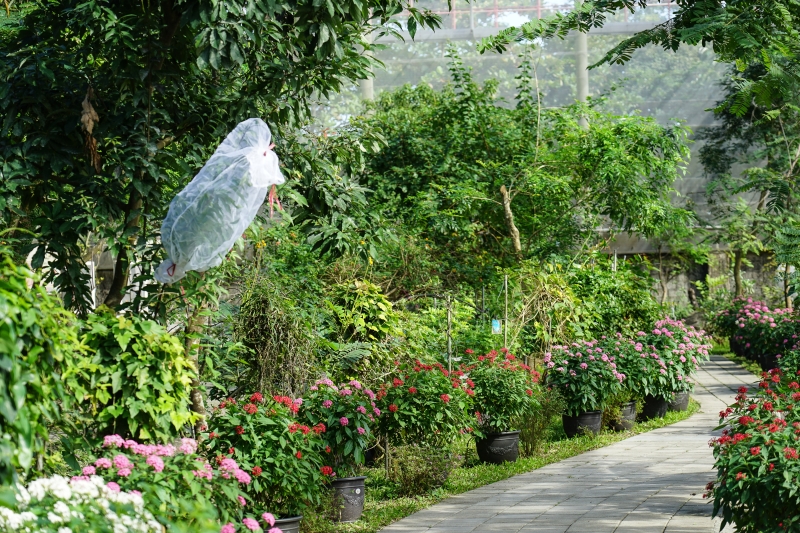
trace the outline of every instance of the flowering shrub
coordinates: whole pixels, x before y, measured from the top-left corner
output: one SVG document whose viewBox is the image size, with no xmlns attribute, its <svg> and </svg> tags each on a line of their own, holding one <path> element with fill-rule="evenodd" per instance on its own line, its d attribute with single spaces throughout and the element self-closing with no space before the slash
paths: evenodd
<svg viewBox="0 0 800 533">
<path fill-rule="evenodd" d="M 376 395 L 356 380 L 337 386 L 328 378 L 317 381 L 311 388 L 301 407 L 302 417 L 312 427 L 325 427 L 326 431 L 323 435 L 326 465 L 332 469 L 329 475 L 335 474 L 342 478 L 353 474 L 357 466 L 364 463 L 364 453 L 374 438 L 371 429 L 382 412 L 375 405 Z"/>
<path fill-rule="evenodd" d="M 479 429 L 478 437 L 485 433 L 498 433 L 512 430 L 525 417 L 533 413 L 537 405 L 534 395 L 534 389 L 538 386 L 539 374 L 518 360 L 503 347 L 501 354 L 493 350 L 487 354 L 478 357 L 474 363 L 462 365 L 461 370 L 465 375 L 468 385 L 474 385 L 474 405 Z"/>
<path fill-rule="evenodd" d="M 708 492 L 705 497 L 714 497 L 714 514 L 721 513 L 725 523 L 734 523 L 739 533 L 752 533 L 771 531 L 797 531 L 800 526 L 800 408 L 800 384 L 796 375 L 783 375 L 777 368 L 763 374 L 757 390 L 749 391 L 745 386 L 739 389 L 735 403 L 720 413 L 721 423 L 726 426 L 722 435 L 709 443 L 714 450 L 717 479 L 707 486 Z"/>
<path fill-rule="evenodd" d="M 800 334 L 800 320 L 791 309 L 770 309 L 765 303 L 748 298 L 737 298 L 728 309 L 721 310 L 712 321 L 712 326 L 715 333 L 730 338 L 732 351 L 738 355 L 754 360 L 763 359 L 764 366 L 774 366 L 774 360 L 780 357 L 790 350 L 797 349 L 800 345 L 798 338 Z"/>
<path fill-rule="evenodd" d="M 64 379 L 77 398 L 81 401 L 84 420 L 98 438 L 111 433 L 146 441 L 166 441 L 174 437 L 183 426 L 195 420 L 196 415 L 190 411 L 191 383 L 197 374 L 180 340 L 156 322 L 133 316 L 117 316 L 106 308 L 104 312 L 90 315 L 82 328 L 81 341 L 91 356 L 79 359 L 64 372 Z"/>
<path fill-rule="evenodd" d="M 223 401 L 210 419 L 207 447 L 221 468 L 234 459 L 248 473 L 247 480 L 252 480 L 247 489 L 249 496 L 261 508 L 270 509 L 284 517 L 297 516 L 308 505 L 318 503 L 324 477 L 331 474 L 325 467 L 321 453 L 325 446 L 323 439 L 326 429 L 325 423 L 309 426 L 299 423 L 296 416 L 303 401 L 283 396 L 265 397 L 260 393 L 255 393 L 240 401 L 230 399 Z"/>
<path fill-rule="evenodd" d="M 210 504 L 212 517 L 225 521 L 238 521 L 243 513 L 242 502 L 246 496 L 243 491 L 250 482 L 250 476 L 231 460 L 215 468 L 205 459 L 197 454 L 197 443 L 192 439 L 182 439 L 174 444 L 150 445 L 124 439 L 118 435 L 105 436 L 103 445 L 94 461 L 82 469 L 83 480 L 98 475 L 127 491 L 136 491 L 141 494 L 147 507 L 165 524 L 174 521 L 193 524 L 198 513 L 197 504 Z"/>
<path fill-rule="evenodd" d="M 692 377 L 699 368 L 700 363 L 708 360 L 709 352 L 711 348 L 710 339 L 703 331 L 698 331 L 691 327 L 685 326 L 682 321 L 667 318 L 657 322 L 649 335 L 644 336 L 648 345 L 654 349 L 667 364 L 662 369 L 672 388 L 672 392 L 692 392 L 695 383 Z"/>
<path fill-rule="evenodd" d="M 610 397 L 620 392 L 626 376 L 619 372 L 615 362 L 616 356 L 606 354 L 596 341 L 584 341 L 567 346 L 554 346 L 552 353 L 545 354 L 544 362 L 548 368 L 547 383 L 557 389 L 564 398 L 566 406 L 565 411 L 567 415 L 576 416 L 584 412 L 604 409 Z"/>
<path fill-rule="evenodd" d="M 473 382 L 460 370 L 451 373 L 441 364 L 427 365 L 418 360 L 413 364 L 405 364 L 396 367 L 396 373 L 391 383 L 384 384 L 378 392 L 379 404 L 382 415 L 380 419 L 380 428 L 382 433 L 389 435 L 393 442 L 399 444 L 445 444 L 451 442 L 454 436 L 461 432 L 472 430 L 473 420 L 470 413 Z"/>
<path fill-rule="evenodd" d="M 14 510 L 0 506 L 0 530 L 7 532 L 66 533 L 90 531 L 94 533 L 162 533 L 163 527 L 145 507 L 145 502 L 139 494 L 122 491 L 116 483 L 107 483 L 98 476 L 70 480 L 61 476 L 34 480 L 26 487 L 19 487 Z M 201 532 L 206 533 L 212 530 L 206 529 Z"/>
</svg>

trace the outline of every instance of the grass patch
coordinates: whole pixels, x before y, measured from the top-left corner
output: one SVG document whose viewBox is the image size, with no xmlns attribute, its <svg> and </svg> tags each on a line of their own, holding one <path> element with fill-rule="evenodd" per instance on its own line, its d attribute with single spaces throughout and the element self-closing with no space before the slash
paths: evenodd
<svg viewBox="0 0 800 533">
<path fill-rule="evenodd" d="M 670 425 L 688 418 L 699 410 L 699 403 L 691 399 L 688 411 L 682 412 L 668 412 L 665 418 L 636 424 L 631 431 L 620 432 L 604 431 L 593 437 L 585 436 L 567 439 L 558 423 L 553 439 L 545 443 L 542 450 L 533 457 L 521 458 L 516 462 L 499 465 L 476 464 L 455 469 L 443 487 L 429 494 L 412 497 L 391 497 L 391 481 L 387 480 L 383 469 L 368 469 L 364 475 L 368 476 L 364 514 L 359 522 L 348 524 L 336 524 L 319 515 L 306 516 L 303 522 L 303 533 L 374 533 L 389 524 L 452 496 L 546 466 L 574 456 L 618 442 L 635 435 Z M 470 440 L 467 454 L 474 455 L 474 444 Z M 468 456 L 467 464 L 471 463 Z"/>
</svg>

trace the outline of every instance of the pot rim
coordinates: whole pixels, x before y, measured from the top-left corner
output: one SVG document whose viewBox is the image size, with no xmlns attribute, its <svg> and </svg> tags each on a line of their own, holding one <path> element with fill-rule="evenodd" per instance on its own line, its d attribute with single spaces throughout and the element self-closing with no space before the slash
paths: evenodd
<svg viewBox="0 0 800 533">
<path fill-rule="evenodd" d="M 590 415 L 602 414 L 602 410 L 593 410 L 591 411 L 583 411 L 579 413 L 580 414 L 574 416 L 565 414 L 561 415 L 571 418 L 578 418 L 582 415 L 592 414 Z"/>
<path fill-rule="evenodd" d="M 502 436 L 513 435 L 517 435 L 521 433 L 521 430 L 511 430 L 513 431 L 508 431 L 496 433 L 487 433 L 482 440 Z"/>
<path fill-rule="evenodd" d="M 344 481 L 354 481 L 363 480 L 367 479 L 367 476 L 353 476 L 355 477 L 337 478 L 334 479 L 330 482 L 333 483 Z"/>
<path fill-rule="evenodd" d="M 296 516 L 284 518 L 276 518 L 275 521 L 276 523 L 281 522 L 297 521 L 302 520 L 303 516 L 304 515 L 296 515 Z"/>
</svg>

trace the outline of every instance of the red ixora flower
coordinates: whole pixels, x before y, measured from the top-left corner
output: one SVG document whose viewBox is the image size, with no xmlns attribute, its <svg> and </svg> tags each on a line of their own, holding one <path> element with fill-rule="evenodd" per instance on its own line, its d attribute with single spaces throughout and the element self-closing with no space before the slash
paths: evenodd
<svg viewBox="0 0 800 533">
<path fill-rule="evenodd" d="M 409 393 L 414 394 L 418 391 L 417 390 L 415 387 L 409 387 Z"/>
<path fill-rule="evenodd" d="M 253 476 L 260 476 L 262 472 L 262 468 L 259 466 L 255 466 L 252 470 L 251 472 Z"/>
<path fill-rule="evenodd" d="M 397 405 L 393 404 L 390 404 L 389 409 L 390 412 L 396 412 L 398 409 Z"/>
<path fill-rule="evenodd" d="M 236 434 L 241 435 L 244 433 L 244 428 L 241 426 L 236 426 L 235 430 Z"/>
<path fill-rule="evenodd" d="M 526 393 L 528 396 L 532 396 L 533 395 L 533 391 L 531 389 L 527 389 L 526 392 Z"/>
<path fill-rule="evenodd" d="M 262 402 L 263 400 L 263 395 L 259 392 L 254 392 L 250 397 L 250 401 L 253 402 Z"/>
<path fill-rule="evenodd" d="M 247 413 L 251 415 L 252 415 L 256 413 L 258 409 L 256 405 L 252 403 L 249 403 L 244 405 L 243 410 Z"/>
<path fill-rule="evenodd" d="M 331 449 L 330 446 L 326 446 L 325 451 L 327 453 L 331 453 Z"/>
<path fill-rule="evenodd" d="M 330 476 L 334 473 L 332 467 L 328 466 L 322 466 L 320 469 L 321 473 L 325 476 Z"/>
<path fill-rule="evenodd" d="M 393 381 L 393 386 L 395 387 L 399 387 L 403 385 L 403 381 L 398 378 L 394 378 Z"/>
<path fill-rule="evenodd" d="M 750 448 L 751 455 L 755 455 L 753 456 L 760 454 L 761 450 L 762 449 L 758 446 L 755 446 Z"/>
<path fill-rule="evenodd" d="M 798 453 L 796 449 L 789 447 L 787 447 L 783 449 L 784 453 L 784 454 L 787 459 L 798 459 Z"/>
<path fill-rule="evenodd" d="M 229 456 L 230 455 L 233 455 L 235 453 L 235 449 L 232 447 L 230 447 L 228 451 Z"/>
<path fill-rule="evenodd" d="M 441 400 L 445 403 L 448 403 L 450 400 L 450 396 L 447 394 L 444 394 L 440 395 Z"/>
<path fill-rule="evenodd" d="M 746 478 L 746 474 L 743 472 L 739 472 L 736 476 L 736 480 L 741 480 Z"/>
<path fill-rule="evenodd" d="M 302 452 L 298 451 L 295 455 L 298 459 L 302 459 Z"/>
</svg>

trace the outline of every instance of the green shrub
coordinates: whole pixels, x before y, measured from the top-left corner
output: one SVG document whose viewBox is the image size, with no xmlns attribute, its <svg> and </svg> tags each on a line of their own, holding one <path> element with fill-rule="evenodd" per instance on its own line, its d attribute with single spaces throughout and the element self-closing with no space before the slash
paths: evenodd
<svg viewBox="0 0 800 533">
<path fill-rule="evenodd" d="M 800 412 L 796 406 L 800 398 L 800 386 L 797 375 L 784 375 L 776 368 L 767 373 L 763 373 L 759 386 L 750 391 L 745 387 L 740 387 L 734 403 L 720 414 L 722 425 L 726 426 L 722 435 L 712 441 L 717 476 L 715 482 L 709 483 L 707 496 L 714 499 L 714 514 L 722 514 L 722 526 L 733 524 L 739 533 L 792 532 L 800 531 L 800 448 L 796 434 L 800 426 Z"/>
<path fill-rule="evenodd" d="M 206 443 L 207 452 L 219 461 L 232 458 L 253 477 L 247 492 L 255 507 L 264 509 L 285 518 L 302 514 L 307 506 L 319 504 L 325 476 L 333 473 L 330 467 L 325 468 L 323 433 L 327 430 L 323 423 L 310 427 L 299 423 L 296 416 L 302 400 L 293 400 L 288 397 L 265 398 L 261 393 L 254 393 L 248 398 L 240 400 L 228 399 L 222 402 L 209 421 L 209 439 Z"/>
<path fill-rule="evenodd" d="M 81 472 L 83 476 L 101 476 L 104 481 L 116 483 L 124 491 L 139 491 L 147 509 L 171 532 L 177 522 L 194 533 L 219 531 L 219 522 L 240 522 L 245 511 L 247 515 L 255 511 L 252 507 L 243 509 L 238 497 L 244 497 L 252 478 L 240 469 L 234 460 L 223 464 L 209 463 L 207 459 L 197 453 L 197 443 L 194 439 L 184 438 L 172 444 L 147 445 L 124 439 L 118 435 L 109 435 L 104 438 L 103 447 L 97 449 L 92 463 L 84 466 Z"/>
<path fill-rule="evenodd" d="M 449 372 L 442 364 L 428 365 L 416 360 L 415 364 L 404 364 L 397 367 L 391 383 L 384 384 L 378 392 L 379 406 L 382 413 L 379 419 L 379 426 L 382 434 L 388 436 L 393 444 L 425 443 L 432 445 L 444 445 L 453 441 L 461 432 L 470 431 L 475 422 L 471 410 L 472 402 L 470 396 L 474 393 L 471 387 L 471 381 L 460 371 Z"/>
<path fill-rule="evenodd" d="M 62 407 L 69 402 L 60 377 L 60 370 L 72 357 L 72 351 L 77 344 L 77 338 L 73 315 L 64 310 L 56 298 L 51 296 L 39 285 L 37 276 L 25 267 L 15 265 L 6 249 L 0 248 L 0 484 L 8 484 L 16 477 L 18 469 L 25 473 L 30 469 L 35 455 L 44 453 L 49 439 L 48 424 L 59 419 Z M 28 289 L 27 280 L 33 280 L 33 286 Z"/>
<path fill-rule="evenodd" d="M 390 454 L 390 478 L 398 484 L 400 496 L 413 496 L 422 495 L 442 486 L 448 478 L 453 469 L 459 465 L 464 458 L 452 454 L 447 447 L 437 446 L 422 446 L 415 444 L 392 447 Z"/>
<path fill-rule="evenodd" d="M 116 316 L 107 309 L 89 317 L 83 325 L 80 339 L 87 356 L 77 359 L 65 372 L 64 379 L 79 401 L 85 435 L 92 441 L 112 433 L 147 441 L 167 441 L 177 435 L 184 426 L 195 421 L 198 416 L 190 411 L 191 384 L 197 375 L 193 363 L 186 357 L 183 344 L 158 323 L 136 317 Z"/>
<path fill-rule="evenodd" d="M 462 365 L 461 369 L 474 385 L 474 407 L 476 412 L 478 428 L 476 436 L 489 433 L 497 433 L 515 430 L 524 419 L 535 411 L 537 405 L 533 390 L 538 386 L 539 374 L 518 360 L 503 347 L 502 355 L 494 350 L 485 355 L 479 356 L 474 363 Z M 469 349 L 467 355 L 473 355 Z"/>
<path fill-rule="evenodd" d="M 543 446 L 548 439 L 548 433 L 555 417 L 560 417 L 565 408 L 565 403 L 563 398 L 555 388 L 535 387 L 534 392 L 534 398 L 538 404 L 534 412 L 522 418 L 518 426 L 521 431 L 520 436 L 520 452 L 523 457 L 533 457 Z"/>
<path fill-rule="evenodd" d="M 397 324 L 397 314 L 393 309 L 391 304 L 381 291 L 380 287 L 366 280 L 357 280 L 352 282 L 336 284 L 332 288 L 331 298 L 327 301 L 328 306 L 333 312 L 342 338 L 348 341 L 378 341 L 398 333 Z"/>
</svg>

